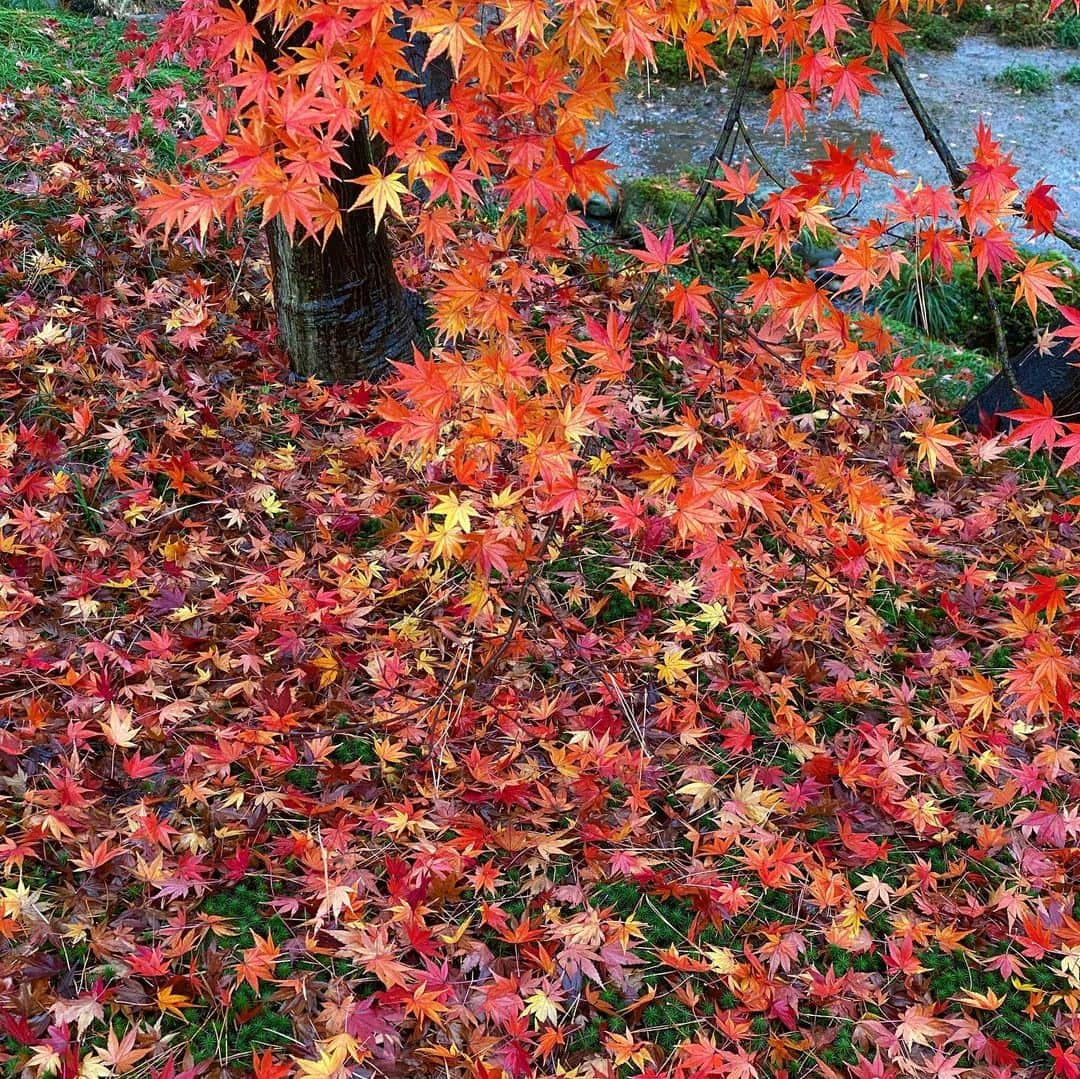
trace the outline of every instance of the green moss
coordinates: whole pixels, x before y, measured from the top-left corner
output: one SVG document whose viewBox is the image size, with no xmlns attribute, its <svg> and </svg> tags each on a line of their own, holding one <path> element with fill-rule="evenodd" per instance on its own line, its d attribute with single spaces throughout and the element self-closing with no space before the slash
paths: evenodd
<svg viewBox="0 0 1080 1079">
<path fill-rule="evenodd" d="M 855 1064 L 858 1058 L 858 1054 L 852 1043 L 852 1025 L 844 1022 L 837 1030 L 836 1035 L 831 1044 L 823 1048 L 820 1054 L 823 1062 L 833 1067 L 841 1067 Z"/>
<path fill-rule="evenodd" d="M 619 232 L 628 237 L 637 233 L 642 223 L 653 229 L 685 220 L 694 201 L 694 191 L 674 185 L 670 180 L 650 177 L 628 179 L 621 188 L 620 197 Z M 707 224 L 705 215 L 699 215 L 699 219 Z"/>
<path fill-rule="evenodd" d="M 1040 1055 L 1047 1052 L 1053 1041 L 1052 1030 L 1048 1022 L 1028 1019 L 1022 1021 L 1020 1031 L 1021 1043 L 1024 1047 L 1025 1053 L 1030 1048 Z M 1033 1059 L 1030 1055 L 1027 1059 Z"/>
<path fill-rule="evenodd" d="M 767 913 L 787 913 L 792 909 L 793 899 L 792 895 L 785 891 L 773 888 L 766 891 L 760 900 Z"/>
<path fill-rule="evenodd" d="M 1047 1009 L 1035 1019 L 1025 1014 L 1026 994 L 1014 994 L 1008 997 L 1002 1008 L 987 1019 L 986 1027 L 992 1035 L 1007 1044 L 1023 1060 L 1034 1060 L 1044 1055 L 1054 1040 L 1054 1010 Z"/>
<path fill-rule="evenodd" d="M 636 913 L 638 905 L 642 902 L 642 890 L 622 880 L 614 880 L 606 885 L 599 885 L 593 889 L 589 896 L 589 903 L 595 907 L 612 907 L 619 918 L 627 918 Z"/>
<path fill-rule="evenodd" d="M 597 618 L 597 622 L 601 624 L 609 624 L 632 617 L 638 609 L 633 600 L 624 593 L 614 589 L 606 589 L 604 594 L 607 598 L 607 602 Z"/>
<path fill-rule="evenodd" d="M 853 959 L 853 969 L 860 973 L 880 973 L 886 969 L 882 955 L 876 950 L 856 954 Z"/>
<path fill-rule="evenodd" d="M 346 738 L 334 750 L 331 755 L 332 759 L 339 764 L 346 764 L 358 762 L 368 765 L 374 765 L 378 760 L 374 747 L 372 739 L 368 737 L 351 736 Z"/>
<path fill-rule="evenodd" d="M 830 966 L 835 970 L 836 974 L 841 975 L 848 972 L 851 968 L 852 962 L 852 954 L 833 945 L 829 945 L 824 950 L 823 959 L 826 969 Z"/>
<path fill-rule="evenodd" d="M 599 1052 L 601 1045 L 601 1024 L 599 1019 L 594 1017 L 571 1038 L 568 1043 L 568 1050 L 570 1054 L 590 1054 Z"/>
<path fill-rule="evenodd" d="M 655 65 L 649 77 L 668 85 L 684 84 L 692 79 L 684 48 L 680 45 L 661 42 L 654 47 Z M 726 52 L 721 42 L 710 47 L 709 51 L 718 70 L 709 70 L 706 77 L 710 82 L 722 77 L 719 72 L 727 73 L 728 80 L 734 80 L 742 69 L 745 53 L 741 44 Z M 771 90 L 775 84 L 776 74 L 766 63 L 756 59 L 751 66 L 748 85 L 751 89 L 761 92 Z"/>
<path fill-rule="evenodd" d="M 377 546 L 385 526 L 383 521 L 376 517 L 367 517 L 353 535 L 353 543 L 358 551 L 365 552 Z"/>
<path fill-rule="evenodd" d="M 228 1013 L 222 1017 L 216 1017 L 201 1026 L 189 1042 L 194 1061 L 229 1060 L 240 1056 L 247 1057 L 254 1051 L 276 1048 L 281 1049 L 296 1045 L 296 1035 L 291 1021 L 275 1010 L 276 1006 L 270 999 L 271 990 L 265 989 L 258 1002 L 252 997 L 241 1002 L 240 989 L 235 993 Z M 238 1016 L 251 1012 L 254 1007 L 254 1011 L 246 1021 L 240 1022 Z"/>
<path fill-rule="evenodd" d="M 688 904 L 671 899 L 661 902 L 651 899 L 640 905 L 637 916 L 644 925 L 645 940 L 653 947 L 662 948 L 684 944 L 688 937 L 694 914 Z"/>
<path fill-rule="evenodd" d="M 990 13 L 987 12 L 985 6 L 972 0 L 966 0 L 966 2 L 960 3 L 951 16 L 957 24 L 967 29 L 982 30 L 987 27 Z"/>
<path fill-rule="evenodd" d="M 692 1034 L 697 1022 L 692 1012 L 681 1002 L 670 999 L 662 1002 L 654 1002 L 647 1006 L 642 1014 L 643 1033 L 666 1053 L 671 1053 L 685 1039 Z"/>
<path fill-rule="evenodd" d="M 935 621 L 930 612 L 924 611 L 914 606 L 909 597 L 905 597 L 901 589 L 883 583 L 870 599 L 870 605 L 887 625 L 903 634 L 905 641 L 915 648 L 922 647 L 932 639 L 935 627 Z"/>
<path fill-rule="evenodd" d="M 952 844 L 945 844 L 940 846 L 931 846 L 927 853 L 927 859 L 936 875 L 946 873 L 950 863 L 963 856 L 959 848 Z"/>
<path fill-rule="evenodd" d="M 220 1028 L 216 1025 L 207 1025 L 197 1030 L 188 1044 L 194 1060 L 199 1063 L 218 1058 L 221 1054 Z"/>
<path fill-rule="evenodd" d="M 294 767 L 286 773 L 285 778 L 288 782 L 306 792 L 314 792 L 318 786 L 318 771 L 311 767 Z"/>
<path fill-rule="evenodd" d="M 285 1048 L 296 1043 L 291 1021 L 285 1016 L 267 1009 L 237 1028 L 232 1044 L 237 1051 L 246 1055 L 253 1050 L 277 1047 Z"/>
<path fill-rule="evenodd" d="M 525 914 L 526 905 L 525 901 L 521 899 L 510 899 L 503 902 L 501 906 L 504 912 L 509 916 L 516 919 L 520 919 Z"/>
<path fill-rule="evenodd" d="M 661 81 L 674 84 L 686 81 L 691 77 L 684 49 L 680 46 L 660 42 L 654 47 L 655 65 L 654 75 Z"/>
<path fill-rule="evenodd" d="M 788 411 L 793 415 L 801 415 L 812 411 L 814 407 L 813 399 L 809 393 L 805 391 L 797 391 L 791 398 L 787 405 Z"/>
<path fill-rule="evenodd" d="M 864 26 L 856 26 L 850 31 L 837 36 L 837 48 L 844 57 L 865 57 L 873 51 L 872 39 Z"/>
<path fill-rule="evenodd" d="M 741 287 L 743 278 L 750 267 L 746 261 L 738 255 L 740 241 L 730 235 L 727 228 L 719 226 L 699 225 L 692 230 L 696 253 L 696 261 L 687 264 L 687 274 L 698 273 L 714 287 Z M 717 214 L 722 214 L 727 204 L 723 204 L 717 208 Z M 768 268 L 764 260 L 758 263 Z"/>
<path fill-rule="evenodd" d="M 638 886 L 622 881 L 615 881 L 594 888 L 589 897 L 590 905 L 600 908 L 613 908 L 615 915 L 624 919 L 632 917 L 643 923 L 645 940 L 652 947 L 663 948 L 684 943 L 689 935 L 694 913 L 688 902 L 673 898 L 661 899 L 643 894 Z"/>
<path fill-rule="evenodd" d="M 207 896 L 201 907 L 202 912 L 228 920 L 233 928 L 243 935 L 253 932 L 265 937 L 268 933 L 279 943 L 292 935 L 284 922 L 278 915 L 267 916 L 262 909 L 271 897 L 262 880 L 253 884 L 244 882 L 228 890 Z"/>
</svg>

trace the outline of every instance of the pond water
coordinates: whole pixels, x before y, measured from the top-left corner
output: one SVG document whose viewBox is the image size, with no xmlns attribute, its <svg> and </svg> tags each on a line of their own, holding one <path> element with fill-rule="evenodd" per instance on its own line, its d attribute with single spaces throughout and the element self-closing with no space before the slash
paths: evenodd
<svg viewBox="0 0 1080 1079">
<path fill-rule="evenodd" d="M 1063 83 L 1057 76 L 1080 61 L 1080 51 L 1004 46 L 986 37 L 967 37 L 953 53 L 911 53 L 906 62 L 910 78 L 962 164 L 970 160 L 975 128 L 980 113 L 1020 167 L 1018 181 L 1024 189 L 1042 177 L 1056 186 L 1055 196 L 1074 228 L 1080 223 L 1080 86 Z M 620 96 L 617 113 L 599 124 L 592 143 L 609 145 L 604 156 L 618 166 L 617 176 L 675 175 L 688 165 L 706 166 L 722 124 L 738 73 L 732 72 L 707 84 L 638 86 Z M 946 182 L 944 170 L 890 77 L 879 79 L 880 96 L 864 96 L 861 115 L 856 118 L 846 106 L 832 116 L 809 117 L 805 136 L 796 131 L 788 144 L 778 123 L 766 129 L 768 95 L 750 94 L 743 110 L 744 122 L 759 154 L 780 179 L 818 153 L 821 138 L 867 147 L 871 133 L 879 130 L 895 153 L 895 167 L 935 185 Z M 1052 72 L 1054 87 L 1044 94 L 1022 95 L 994 84 L 994 77 L 1010 64 L 1029 64 Z M 878 215 L 891 196 L 891 180 L 875 177 L 851 215 L 861 222 Z M 748 155 L 741 139 L 734 159 Z"/>
</svg>

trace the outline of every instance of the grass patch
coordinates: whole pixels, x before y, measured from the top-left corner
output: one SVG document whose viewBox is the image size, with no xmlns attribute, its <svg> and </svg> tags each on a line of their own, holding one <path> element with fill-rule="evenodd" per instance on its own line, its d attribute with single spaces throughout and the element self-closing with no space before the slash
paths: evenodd
<svg viewBox="0 0 1080 1079">
<path fill-rule="evenodd" d="M 900 321 L 931 337 L 946 341 L 954 333 L 963 302 L 960 285 L 954 280 L 946 280 L 909 261 L 902 268 L 898 278 L 889 278 L 875 291 L 874 300 L 877 310 L 884 316 Z"/>
<path fill-rule="evenodd" d="M 1014 64 L 1006 67 L 995 77 L 994 81 L 997 85 L 1011 89 L 1020 94 L 1038 94 L 1047 92 L 1053 86 L 1053 77 L 1049 71 L 1027 64 Z"/>
<path fill-rule="evenodd" d="M 1068 84 L 1075 85 L 1080 85 L 1080 64 L 1074 64 L 1063 73 L 1061 77 L 1062 81 Z"/>
<path fill-rule="evenodd" d="M 964 260 L 957 263 L 951 278 L 946 279 L 927 268 L 921 270 L 917 281 L 911 265 L 903 266 L 899 281 L 887 280 L 872 294 L 873 304 L 883 316 L 907 327 L 909 331 L 969 351 L 994 352 L 996 343 L 986 304 L 970 260 Z M 1001 314 L 1008 352 L 1015 355 L 1034 341 L 1034 330 L 1030 313 L 1024 304 L 1015 304 L 1014 284 L 991 281 L 991 289 Z M 1054 271 L 1063 286 L 1057 294 L 1058 301 L 1074 307 L 1080 304 L 1080 271 L 1068 260 L 1055 254 L 1039 253 L 1055 263 Z M 1038 321 L 1041 326 L 1053 321 L 1053 314 L 1042 308 Z M 1020 251 L 1025 258 L 1030 252 Z"/>
<path fill-rule="evenodd" d="M 1080 49 L 1080 15 L 1073 14 L 1059 21 L 1054 25 L 1054 40 L 1061 48 Z"/>
<path fill-rule="evenodd" d="M 121 69 L 121 56 L 134 45 L 124 37 L 128 24 L 121 20 L 87 16 L 46 7 L 40 0 L 9 0 L 0 6 L 0 92 L 38 91 L 39 102 L 34 103 L 42 118 L 60 124 L 63 116 L 57 97 L 76 97 L 86 114 L 106 120 L 126 120 L 154 90 L 180 82 L 191 83 L 194 75 L 178 65 L 162 64 L 155 68 L 140 87 L 125 99 L 112 92 L 109 87 Z M 146 126 L 142 135 L 165 167 L 175 164 L 175 140 Z"/>
</svg>

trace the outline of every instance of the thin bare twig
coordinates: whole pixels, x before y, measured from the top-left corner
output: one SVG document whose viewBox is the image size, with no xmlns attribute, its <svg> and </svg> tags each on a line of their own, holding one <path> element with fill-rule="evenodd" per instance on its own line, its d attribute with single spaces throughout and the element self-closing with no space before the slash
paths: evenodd
<svg viewBox="0 0 1080 1079">
<path fill-rule="evenodd" d="M 773 172 L 768 165 L 760 155 L 751 139 L 741 115 L 737 119 L 739 131 L 753 159 L 773 184 L 782 190 L 786 186 Z"/>
<path fill-rule="evenodd" d="M 910 79 L 902 59 L 894 53 L 888 59 L 888 69 L 927 140 L 932 146 L 943 165 L 954 193 L 960 198 L 967 178 L 966 173 L 957 160 L 933 117 L 927 109 Z M 980 285 L 990 318 L 995 340 L 997 358 L 1004 374 L 1014 392 L 1020 391 L 1016 375 L 1010 358 L 1000 309 L 993 294 L 989 277 L 983 274 Z M 867 22 L 872 21 L 874 14 L 867 0 L 860 0 L 859 8 Z M 972 236 L 970 228 L 965 225 L 964 231 L 970 243 Z"/>
<path fill-rule="evenodd" d="M 747 46 L 743 64 L 733 97 L 730 103 L 721 132 L 714 148 L 705 174 L 698 186 L 694 200 L 677 230 L 679 240 L 685 239 L 704 201 L 724 159 L 728 145 L 734 134 L 748 86 L 752 64 L 757 52 L 756 42 Z M 655 273 L 645 284 L 632 310 L 629 321 L 633 323 L 646 304 L 654 289 L 659 276 Z"/>
</svg>

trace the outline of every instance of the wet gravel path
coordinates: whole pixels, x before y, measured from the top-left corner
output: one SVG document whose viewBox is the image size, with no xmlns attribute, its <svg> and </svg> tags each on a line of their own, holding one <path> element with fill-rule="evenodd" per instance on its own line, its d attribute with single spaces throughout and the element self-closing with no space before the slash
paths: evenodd
<svg viewBox="0 0 1080 1079">
<path fill-rule="evenodd" d="M 1044 177 L 1057 187 L 1056 196 L 1073 228 L 1080 224 L 1080 86 L 1062 82 L 1059 75 L 1080 61 L 1080 52 L 1074 50 L 1006 47 L 985 36 L 962 39 L 955 53 L 912 53 L 906 62 L 912 79 L 961 163 L 970 160 L 977 120 L 981 114 L 1020 167 L 1018 180 L 1023 188 Z M 618 166 L 618 176 L 673 175 L 688 165 L 706 165 L 725 113 L 735 78 L 734 72 L 707 85 L 634 87 L 619 98 L 618 113 L 598 126 L 593 143 L 609 145 L 605 156 Z M 835 116 L 810 117 L 805 137 L 796 132 L 787 145 L 778 124 L 764 130 L 769 105 L 765 94 L 751 94 L 744 112 L 747 129 L 758 151 L 778 176 L 800 166 L 820 149 L 820 138 L 866 147 L 873 131 L 883 132 L 899 169 L 938 185 L 945 182 L 944 170 L 890 78 L 880 78 L 881 95 L 864 97 L 861 115 L 856 119 L 845 105 Z M 1022 95 L 994 84 L 994 77 L 1010 64 L 1029 64 L 1052 72 L 1055 78 L 1053 88 L 1044 94 Z M 892 193 L 888 179 L 875 179 L 852 214 L 861 222 L 877 215 Z M 741 140 L 735 158 L 746 155 Z"/>
</svg>

